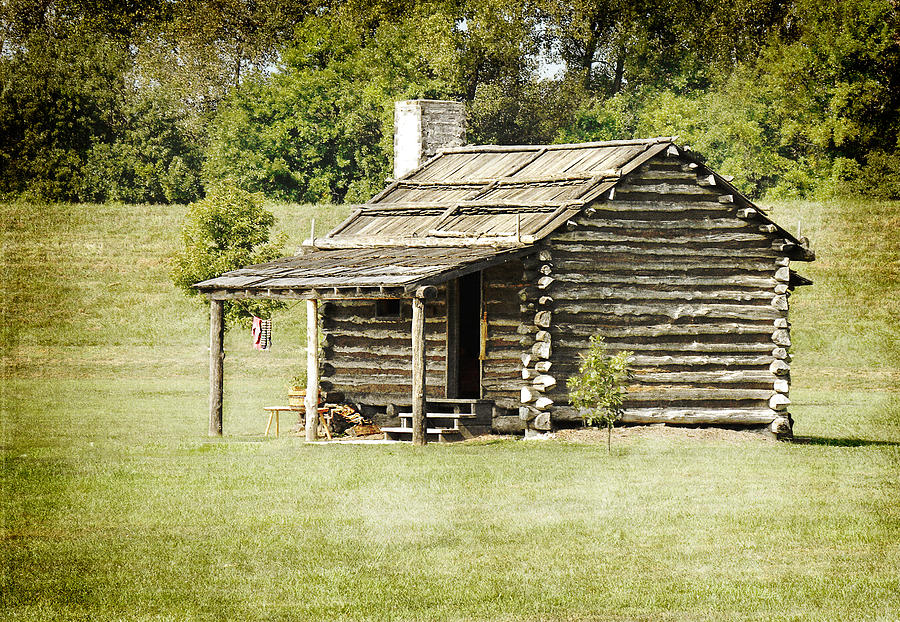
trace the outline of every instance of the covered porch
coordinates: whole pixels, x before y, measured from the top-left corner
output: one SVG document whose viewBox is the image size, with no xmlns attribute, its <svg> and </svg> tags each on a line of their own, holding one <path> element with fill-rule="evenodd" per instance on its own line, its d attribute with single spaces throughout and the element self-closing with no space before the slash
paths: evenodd
<svg viewBox="0 0 900 622">
<path fill-rule="evenodd" d="M 303 254 L 229 272 L 195 286 L 210 300 L 210 374 L 209 435 L 221 435 L 223 430 L 224 337 L 224 303 L 228 300 L 253 298 L 287 300 L 306 300 L 307 326 L 307 376 L 306 409 L 305 433 L 308 442 L 317 439 L 316 401 L 319 395 L 322 365 L 319 356 L 321 306 L 327 301 L 338 305 L 361 301 L 401 301 L 412 306 L 408 337 L 411 348 L 411 359 L 409 369 L 412 439 L 414 444 L 421 445 L 427 443 L 426 305 L 438 295 L 439 288 L 446 292 L 455 291 L 457 283 L 488 268 L 506 263 L 531 252 L 531 248 L 445 246 L 410 247 L 387 246 L 367 248 L 308 249 Z M 455 350 L 447 347 L 447 387 L 460 386 L 461 379 L 453 377 L 459 367 L 457 362 L 450 361 Z M 457 304 L 447 306 L 447 344 L 460 336 L 451 334 L 458 323 L 450 318 L 460 310 Z M 459 398 L 455 390 L 444 391 L 444 398 Z"/>
</svg>

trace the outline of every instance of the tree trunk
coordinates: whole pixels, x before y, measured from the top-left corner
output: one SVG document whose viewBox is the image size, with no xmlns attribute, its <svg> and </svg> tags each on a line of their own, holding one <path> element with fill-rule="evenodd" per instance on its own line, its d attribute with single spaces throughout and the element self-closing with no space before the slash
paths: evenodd
<svg viewBox="0 0 900 622">
<path fill-rule="evenodd" d="M 611 95 L 615 95 L 621 90 L 624 79 L 624 69 L 626 54 L 626 50 L 624 45 L 620 45 L 616 61 L 614 78 L 611 90 Z"/>
</svg>

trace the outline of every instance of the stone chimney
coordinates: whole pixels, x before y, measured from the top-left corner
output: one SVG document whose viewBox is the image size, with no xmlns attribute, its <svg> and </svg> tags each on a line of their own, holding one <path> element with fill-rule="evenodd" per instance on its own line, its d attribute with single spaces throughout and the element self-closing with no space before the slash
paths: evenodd
<svg viewBox="0 0 900 622">
<path fill-rule="evenodd" d="M 443 148 L 462 146 L 465 142 L 465 107 L 462 102 L 420 99 L 395 102 L 394 131 L 394 177 L 398 178 L 418 167 Z"/>
</svg>

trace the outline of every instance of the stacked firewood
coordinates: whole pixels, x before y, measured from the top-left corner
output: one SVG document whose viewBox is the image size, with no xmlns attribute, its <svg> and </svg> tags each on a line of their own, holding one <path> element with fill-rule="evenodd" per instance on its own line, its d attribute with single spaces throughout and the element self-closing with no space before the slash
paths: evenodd
<svg viewBox="0 0 900 622">
<path fill-rule="evenodd" d="M 372 434 L 379 434 L 381 431 L 378 426 L 358 412 L 351 406 L 343 404 L 334 406 L 330 409 L 331 417 L 331 427 L 335 434 L 346 434 L 350 436 L 364 436 Z"/>
</svg>

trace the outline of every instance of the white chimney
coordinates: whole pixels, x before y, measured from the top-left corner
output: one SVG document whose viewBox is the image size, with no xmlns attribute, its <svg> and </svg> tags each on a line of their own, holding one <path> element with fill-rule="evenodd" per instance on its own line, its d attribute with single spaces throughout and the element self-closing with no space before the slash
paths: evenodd
<svg viewBox="0 0 900 622">
<path fill-rule="evenodd" d="M 443 148 L 462 146 L 465 142 L 465 107 L 462 102 L 420 99 L 395 102 L 394 133 L 394 177 L 398 178 L 418 167 Z"/>
</svg>

